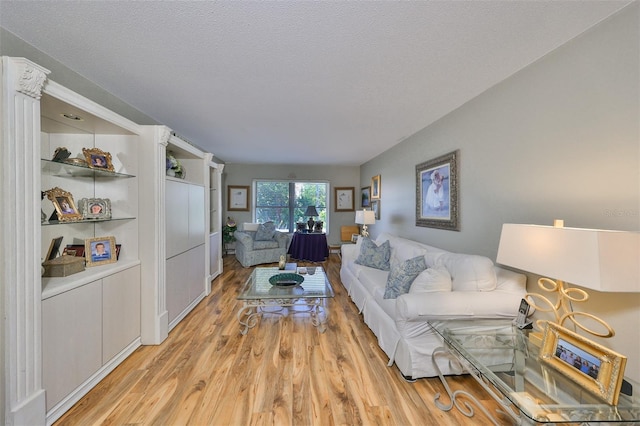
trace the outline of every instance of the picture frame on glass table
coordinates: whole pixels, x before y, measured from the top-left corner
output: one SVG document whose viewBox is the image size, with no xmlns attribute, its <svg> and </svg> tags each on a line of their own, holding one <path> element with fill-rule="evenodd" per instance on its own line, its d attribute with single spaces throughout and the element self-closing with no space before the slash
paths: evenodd
<svg viewBox="0 0 640 426">
<path fill-rule="evenodd" d="M 540 354 L 541 361 L 575 383 L 588 392 L 611 405 L 617 404 L 623 379 L 627 359 L 626 357 L 607 348 L 555 323 L 547 322 L 545 328 Z"/>
</svg>

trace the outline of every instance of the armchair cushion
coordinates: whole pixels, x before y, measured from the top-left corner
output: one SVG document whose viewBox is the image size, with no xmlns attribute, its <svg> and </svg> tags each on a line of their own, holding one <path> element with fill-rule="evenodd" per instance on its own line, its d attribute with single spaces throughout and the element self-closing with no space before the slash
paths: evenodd
<svg viewBox="0 0 640 426">
<path fill-rule="evenodd" d="M 274 222 L 270 221 L 271 222 L 261 223 L 258 227 L 255 237 L 255 241 L 269 241 L 273 240 L 276 232 L 276 227 Z"/>
</svg>

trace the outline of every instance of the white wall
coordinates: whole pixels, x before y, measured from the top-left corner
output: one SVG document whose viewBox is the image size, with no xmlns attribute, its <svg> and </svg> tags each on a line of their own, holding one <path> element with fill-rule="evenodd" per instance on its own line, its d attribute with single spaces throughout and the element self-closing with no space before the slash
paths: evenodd
<svg viewBox="0 0 640 426">
<path fill-rule="evenodd" d="M 495 259 L 502 224 L 508 222 L 552 225 L 554 218 L 564 219 L 565 226 L 640 231 L 640 90 L 639 86 L 640 12 L 637 2 L 618 14 L 553 52 L 361 167 L 361 185 L 368 185 L 372 176 L 381 175 L 381 220 L 370 228 L 372 235 L 386 231 L 453 251 L 482 254 Z M 415 165 L 456 149 L 460 150 L 459 170 L 460 232 L 415 227 Z M 592 299 L 584 310 L 600 315 L 614 326 L 619 335 L 604 344 L 628 356 L 627 375 L 640 381 L 640 295 L 592 293 Z M 536 291 L 536 279 L 529 279 L 529 290 Z"/>
<path fill-rule="evenodd" d="M 329 193 L 330 201 L 329 224 L 330 228 L 327 233 L 327 239 L 329 243 L 338 243 L 340 239 L 340 225 L 354 225 L 355 212 L 334 212 L 334 187 L 354 187 L 354 201 L 355 209 L 359 208 L 359 196 L 360 192 L 359 181 L 359 167 L 353 166 L 334 166 L 278 165 L 234 164 L 226 164 L 224 170 L 222 178 L 223 182 L 223 224 L 229 215 L 239 224 L 252 221 L 252 212 L 227 212 L 227 185 L 251 186 L 254 179 L 293 180 L 302 181 L 325 181 L 330 183 Z M 252 190 L 251 198 L 254 195 Z"/>
</svg>

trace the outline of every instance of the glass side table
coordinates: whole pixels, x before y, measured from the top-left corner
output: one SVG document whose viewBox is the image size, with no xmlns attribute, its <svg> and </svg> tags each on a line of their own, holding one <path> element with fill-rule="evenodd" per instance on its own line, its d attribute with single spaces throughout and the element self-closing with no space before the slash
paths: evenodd
<svg viewBox="0 0 640 426">
<path fill-rule="evenodd" d="M 519 329 L 513 325 L 511 320 L 463 320 L 430 321 L 430 325 L 444 339 L 444 346 L 434 350 L 433 362 L 450 399 L 449 404 L 441 402 L 441 394 L 436 394 L 434 403 L 441 409 L 447 411 L 455 407 L 468 417 L 474 416 L 473 408 L 457 399 L 461 396 L 468 398 L 497 425 L 500 424 L 474 396 L 463 390 L 452 392 L 438 366 L 438 360 L 443 358 L 459 364 L 462 372 L 471 374 L 486 391 L 500 404 L 502 411 L 512 418 L 516 424 L 574 423 L 581 424 L 590 424 L 635 422 L 640 423 L 640 385 L 626 378 L 632 388 L 631 395 L 621 394 L 617 405 L 610 405 L 598 399 L 566 377 L 541 362 L 538 356 L 539 348 L 528 340 L 528 332 Z"/>
</svg>

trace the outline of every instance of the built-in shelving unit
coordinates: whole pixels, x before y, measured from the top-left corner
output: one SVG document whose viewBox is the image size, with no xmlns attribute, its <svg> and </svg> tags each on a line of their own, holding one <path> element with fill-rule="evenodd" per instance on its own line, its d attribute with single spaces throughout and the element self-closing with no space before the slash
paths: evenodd
<svg viewBox="0 0 640 426">
<path fill-rule="evenodd" d="M 138 147 L 140 130 L 138 126 L 53 82 L 46 82 L 41 102 L 40 132 L 40 182 L 42 191 L 58 187 L 71 194 L 75 206 L 81 198 L 110 199 L 112 217 L 101 219 L 83 219 L 72 221 L 45 220 L 41 224 L 41 258 L 45 257 L 52 239 L 63 236 L 62 246 L 69 244 L 84 244 L 85 240 L 100 237 L 112 237 L 122 246 L 117 262 L 87 268 L 83 271 L 64 277 L 42 277 L 42 381 L 46 396 L 47 423 L 53 422 L 140 345 L 140 261 L 138 257 Z M 83 149 L 97 148 L 111 154 L 114 171 L 95 169 L 77 164 L 71 164 L 50 160 L 62 146 L 72 153 L 73 158 L 81 159 Z M 45 197 L 40 204 L 44 217 L 49 218 L 54 210 L 53 203 Z"/>
</svg>

